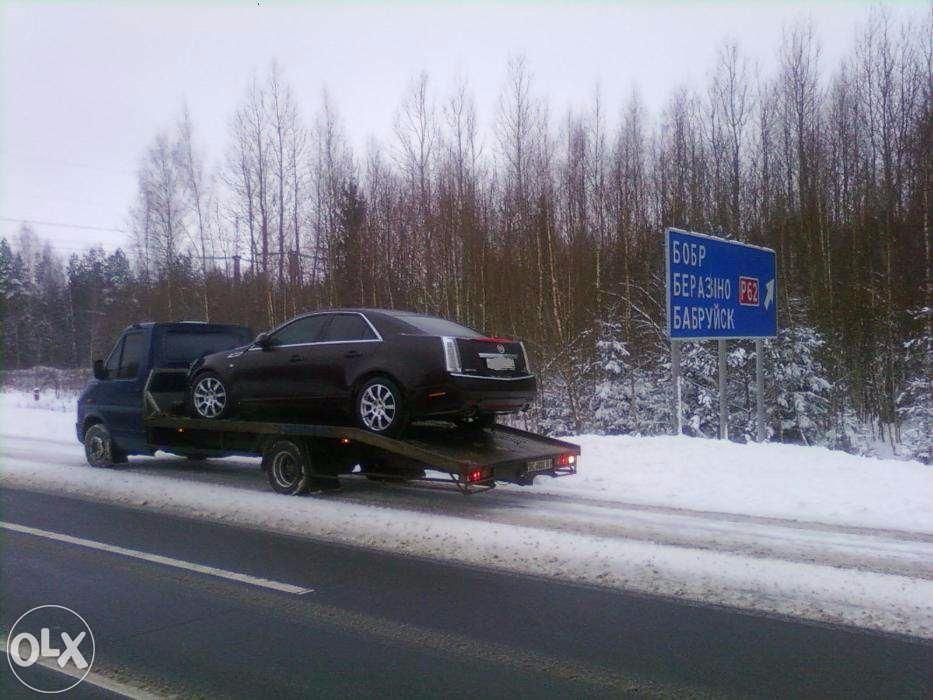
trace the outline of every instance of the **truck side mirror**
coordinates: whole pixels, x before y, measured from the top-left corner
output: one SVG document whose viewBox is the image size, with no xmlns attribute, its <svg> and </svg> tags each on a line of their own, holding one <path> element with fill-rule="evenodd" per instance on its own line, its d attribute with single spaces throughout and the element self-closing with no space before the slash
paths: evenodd
<svg viewBox="0 0 933 700">
<path fill-rule="evenodd" d="M 105 368 L 103 359 L 95 359 L 93 362 L 93 375 L 95 379 L 101 380 L 105 380 L 109 378 L 109 371 Z"/>
<path fill-rule="evenodd" d="M 255 345 L 265 350 L 272 346 L 272 339 L 270 333 L 264 332 L 258 335 L 255 340 Z"/>
</svg>

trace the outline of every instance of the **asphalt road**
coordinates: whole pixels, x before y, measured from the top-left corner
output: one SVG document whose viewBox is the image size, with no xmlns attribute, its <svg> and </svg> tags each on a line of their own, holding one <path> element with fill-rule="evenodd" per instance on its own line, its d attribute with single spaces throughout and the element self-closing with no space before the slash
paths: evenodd
<svg viewBox="0 0 933 700">
<path fill-rule="evenodd" d="M 383 695 L 415 697 L 664 695 L 928 697 L 933 646 L 916 640 L 623 593 L 477 569 L 18 490 L 0 489 L 0 521 L 136 551 L 147 559 L 27 532 L 0 529 L 0 619 L 4 636 L 19 615 L 37 605 L 57 603 L 78 611 L 93 628 L 98 650 L 93 671 L 132 693 L 241 697 Z M 150 560 L 152 555 L 286 584 L 311 592 L 287 592 Z M 3 662 L 0 692 L 5 697 L 27 696 Z M 85 683 L 76 688 L 79 698 L 115 694 Z"/>
</svg>

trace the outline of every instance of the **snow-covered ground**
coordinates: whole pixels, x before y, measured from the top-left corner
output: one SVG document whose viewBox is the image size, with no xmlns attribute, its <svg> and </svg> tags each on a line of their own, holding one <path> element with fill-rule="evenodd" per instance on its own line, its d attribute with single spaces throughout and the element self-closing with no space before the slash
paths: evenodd
<svg viewBox="0 0 933 700">
<path fill-rule="evenodd" d="M 933 637 L 933 470 L 918 463 L 863 458 L 822 449 L 782 445 L 745 445 L 687 438 L 578 436 L 583 452 L 580 474 L 560 480 L 539 477 L 534 488 L 506 487 L 471 498 L 433 488 L 395 486 L 350 480 L 340 494 L 286 500 L 268 491 L 255 459 L 212 460 L 198 468 L 169 456 L 133 459 L 127 468 L 110 471 L 87 468 L 74 434 L 73 397 L 45 397 L 37 404 L 29 394 L 0 393 L 0 483 L 6 486 L 50 491 L 417 555 L 447 559 L 545 576 Z"/>
</svg>

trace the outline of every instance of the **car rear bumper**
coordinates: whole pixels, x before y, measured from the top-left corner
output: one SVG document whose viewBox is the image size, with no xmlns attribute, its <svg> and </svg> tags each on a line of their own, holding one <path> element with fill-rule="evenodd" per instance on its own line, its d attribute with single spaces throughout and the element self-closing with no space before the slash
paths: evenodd
<svg viewBox="0 0 933 700">
<path fill-rule="evenodd" d="M 536 378 L 532 375 L 512 378 L 479 377 L 451 374 L 443 384 L 424 388 L 414 398 L 414 412 L 419 415 L 427 416 L 436 415 L 469 415 L 477 413 L 513 413 L 527 408 L 535 398 L 537 387 Z"/>
</svg>

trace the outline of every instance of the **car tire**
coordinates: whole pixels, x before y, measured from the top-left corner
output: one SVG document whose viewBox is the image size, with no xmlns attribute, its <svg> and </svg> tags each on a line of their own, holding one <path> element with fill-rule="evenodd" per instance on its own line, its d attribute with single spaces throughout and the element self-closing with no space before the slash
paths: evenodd
<svg viewBox="0 0 933 700">
<path fill-rule="evenodd" d="M 107 427 L 102 423 L 95 423 L 88 428 L 84 436 L 84 444 L 86 460 L 90 466 L 101 468 L 112 468 L 127 461 L 127 455 L 114 442 Z"/>
<path fill-rule="evenodd" d="M 407 406 L 402 392 L 392 380 L 383 376 L 375 376 L 366 381 L 360 388 L 356 395 L 354 413 L 357 424 L 363 429 L 373 433 L 390 436 L 400 435 L 407 426 L 408 420 Z"/>
<path fill-rule="evenodd" d="M 263 453 L 262 466 L 272 489 L 277 493 L 284 495 L 300 495 L 306 493 L 314 487 L 315 483 L 307 447 L 300 441 L 281 439 L 273 442 Z"/>
<path fill-rule="evenodd" d="M 214 420 L 229 417 L 232 413 L 232 399 L 228 388 L 223 379 L 217 374 L 213 372 L 204 372 L 197 375 L 191 384 L 189 395 L 189 409 L 192 417 L 201 419 Z"/>
</svg>

